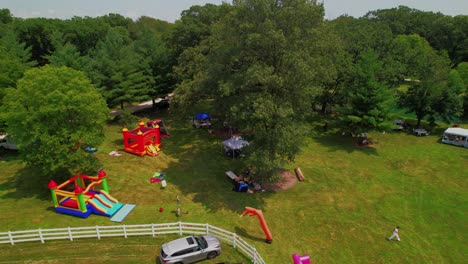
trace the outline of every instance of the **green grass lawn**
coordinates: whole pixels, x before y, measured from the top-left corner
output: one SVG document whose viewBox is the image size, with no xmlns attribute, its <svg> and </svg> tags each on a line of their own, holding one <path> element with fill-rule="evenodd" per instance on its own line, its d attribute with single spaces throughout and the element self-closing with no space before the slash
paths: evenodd
<svg viewBox="0 0 468 264">
<path fill-rule="evenodd" d="M 291 263 L 291 253 L 310 254 L 313 263 L 460 263 L 465 257 L 468 249 L 464 238 L 468 235 L 465 214 L 468 210 L 467 180 L 468 172 L 468 149 L 438 143 L 443 128 L 432 132 L 430 137 L 418 137 L 404 133 L 369 134 L 376 143 L 373 147 L 355 147 L 352 138 L 339 135 L 331 128 L 327 133 L 311 132 L 295 162 L 287 166 L 288 171 L 300 166 L 306 180 L 290 190 L 274 192 L 270 191 L 253 195 L 233 192 L 223 172 L 230 170 L 240 173 L 247 165 L 241 160 L 231 160 L 222 154 L 221 139 L 208 134 L 205 130 L 193 129 L 188 122 L 173 120 L 167 114 L 162 114 L 172 136 L 163 140 L 163 151 L 159 157 L 140 157 L 126 153 L 118 158 L 106 154 L 113 150 L 122 151 L 121 125 L 111 123 L 106 130 L 106 140 L 95 155 L 101 160 L 107 173 L 110 193 L 123 202 L 137 204 L 135 210 L 124 220 L 124 224 L 158 223 L 179 221 L 206 223 L 234 232 L 256 247 L 267 263 Z M 87 220 L 58 214 L 53 211 L 46 179 L 37 178 L 34 170 L 25 167 L 16 155 L 0 154 L 5 157 L 0 163 L 0 231 L 75 226 L 114 225 L 105 217 L 92 215 Z M 78 263 L 152 263 L 160 245 L 175 236 L 161 237 L 81 239 L 70 242 L 65 241 L 21 243 L 14 245 L 0 245 L 0 263 L 20 262 L 57 263 L 64 261 Z M 239 217 L 246 205 L 262 210 L 273 235 L 273 244 L 263 243 L 265 237 L 255 217 Z M 215 261 L 247 262 L 245 258 L 225 245 L 224 254 Z M 169 186 L 164 189 L 148 181 L 155 171 L 164 173 Z M 400 225 L 401 243 L 386 240 L 395 225 Z M 175 214 L 177 194 L 181 197 L 182 211 L 187 213 L 178 218 Z M 157 210 L 161 207 L 165 210 L 161 213 Z"/>
</svg>

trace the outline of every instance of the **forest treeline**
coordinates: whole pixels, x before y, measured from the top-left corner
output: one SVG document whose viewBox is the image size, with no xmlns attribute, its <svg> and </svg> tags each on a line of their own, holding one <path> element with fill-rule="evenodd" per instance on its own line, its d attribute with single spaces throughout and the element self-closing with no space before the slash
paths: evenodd
<svg viewBox="0 0 468 264">
<path fill-rule="evenodd" d="M 437 120 L 449 121 L 468 115 L 468 16 L 450 16 L 439 13 L 421 11 L 404 6 L 388 9 L 371 11 L 361 18 L 342 16 L 332 20 L 324 20 L 324 6 L 312 0 L 265 1 L 255 0 L 234 0 L 230 4 L 194 6 L 182 12 L 180 19 L 172 23 L 145 16 L 135 21 L 116 13 L 98 17 L 74 17 L 70 19 L 18 18 L 7 9 L 0 9 L 0 101 L 5 96 L 7 88 L 16 88 L 18 82 L 28 70 L 45 66 L 65 66 L 84 73 L 103 97 L 109 108 L 120 107 L 176 92 L 171 104 L 180 112 L 189 112 L 194 103 L 205 98 L 213 99 L 215 111 L 244 129 L 255 130 L 256 146 L 251 155 L 261 169 L 276 167 L 279 163 L 294 159 L 304 133 L 300 125 L 311 111 L 334 112 L 339 118 L 339 124 L 348 131 L 357 133 L 384 128 L 387 124 L 389 113 L 394 105 L 415 114 L 418 127 L 425 118 L 433 123 Z"/>
<path fill-rule="evenodd" d="M 0 40 L 0 55 L 2 59 L 0 87 L 13 87 L 24 71 L 31 67 L 39 67 L 47 64 L 71 67 L 87 73 L 95 85 L 100 88 L 110 108 L 128 102 L 136 102 L 173 91 L 180 78 L 172 70 L 178 65 L 180 55 L 189 48 L 195 47 L 210 35 L 214 24 L 218 23 L 233 7 L 225 4 L 219 6 L 208 4 L 204 6 L 194 6 L 182 12 L 180 20 L 172 23 L 149 17 L 141 17 L 135 21 L 118 14 L 110 14 L 99 17 L 74 17 L 66 20 L 41 18 L 18 19 L 7 9 L 0 9 Z M 375 51 L 381 58 L 390 55 L 392 43 L 400 35 L 417 35 L 429 43 L 430 47 L 441 56 L 448 56 L 451 69 L 456 69 L 461 78 L 466 81 L 466 63 L 468 59 L 468 16 L 450 16 L 439 13 L 421 11 L 404 6 L 400 6 L 396 8 L 372 11 L 360 18 L 342 16 L 332 20 L 322 22 L 323 26 L 331 27 L 336 37 L 328 39 L 330 45 L 339 45 L 354 61 L 365 52 L 370 50 Z M 403 82 L 406 76 L 400 73 L 389 78 L 393 86 Z M 327 103 L 336 103 L 325 99 L 321 100 Z"/>
</svg>

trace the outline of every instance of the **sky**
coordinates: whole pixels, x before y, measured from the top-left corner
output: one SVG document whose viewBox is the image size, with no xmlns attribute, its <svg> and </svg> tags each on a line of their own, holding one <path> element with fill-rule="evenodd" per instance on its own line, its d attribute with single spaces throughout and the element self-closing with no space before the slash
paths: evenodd
<svg viewBox="0 0 468 264">
<path fill-rule="evenodd" d="M 110 13 L 117 13 L 130 18 L 135 19 L 143 15 L 171 22 L 179 19 L 182 11 L 188 9 L 194 5 L 204 5 L 208 3 L 219 4 L 223 2 L 232 2 L 228 0 L 0 0 L 0 9 L 7 8 L 14 16 L 24 18 L 41 17 L 67 19 L 76 16 L 88 16 L 92 17 L 101 16 Z M 356 17 L 360 17 L 373 10 L 391 8 L 403 5 L 423 11 L 427 11 L 440 12 L 447 15 L 468 15 L 468 0 L 318 0 L 324 2 L 325 10 L 325 18 L 332 19 L 345 14 Z"/>
</svg>

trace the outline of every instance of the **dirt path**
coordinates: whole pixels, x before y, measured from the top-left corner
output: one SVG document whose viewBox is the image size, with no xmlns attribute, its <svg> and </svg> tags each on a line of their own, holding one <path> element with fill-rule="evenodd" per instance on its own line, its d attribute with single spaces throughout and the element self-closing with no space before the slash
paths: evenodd
<svg viewBox="0 0 468 264">
<path fill-rule="evenodd" d="M 298 181 L 297 178 L 294 173 L 291 172 L 283 169 L 279 171 L 281 179 L 277 182 L 273 184 L 263 185 L 264 190 L 285 190 L 290 189 L 294 187 Z"/>
<path fill-rule="evenodd" d="M 127 107 L 125 110 L 128 110 L 132 112 L 132 113 L 137 112 L 142 110 L 147 109 L 152 107 L 152 100 L 149 101 L 145 102 L 144 102 L 137 105 Z M 122 110 L 118 109 L 110 112 L 110 115 L 115 117 L 116 116 L 120 115 L 122 112 Z M 159 98 L 156 100 L 156 104 L 157 103 L 163 99 Z"/>
</svg>

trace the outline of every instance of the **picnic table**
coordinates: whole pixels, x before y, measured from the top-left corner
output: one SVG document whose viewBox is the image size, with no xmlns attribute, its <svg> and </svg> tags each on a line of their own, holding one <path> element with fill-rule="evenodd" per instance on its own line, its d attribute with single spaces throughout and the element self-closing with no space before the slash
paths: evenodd
<svg viewBox="0 0 468 264">
<path fill-rule="evenodd" d="M 420 128 L 416 129 L 414 129 L 413 132 L 415 135 L 420 136 L 428 136 L 430 134 L 427 130 Z"/>
</svg>

